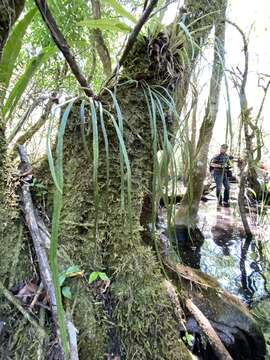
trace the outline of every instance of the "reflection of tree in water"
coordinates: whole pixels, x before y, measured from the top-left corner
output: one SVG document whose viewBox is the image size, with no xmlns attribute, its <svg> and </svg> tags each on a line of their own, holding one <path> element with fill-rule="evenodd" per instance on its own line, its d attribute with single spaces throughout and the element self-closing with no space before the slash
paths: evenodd
<svg viewBox="0 0 270 360">
<path fill-rule="evenodd" d="M 226 257 L 230 255 L 230 251 L 229 246 L 230 246 L 234 231 L 234 224 L 231 213 L 231 209 L 229 208 L 218 208 L 217 211 L 216 223 L 215 224 L 211 229 L 212 236 L 213 240 L 216 244 L 222 248 L 223 253 Z"/>
<path fill-rule="evenodd" d="M 174 232 L 174 236 L 172 242 L 174 248 L 176 252 L 182 261 L 184 265 L 192 267 L 196 269 L 200 269 L 200 261 L 201 257 L 200 250 L 203 244 L 204 240 L 203 234 L 197 229 L 196 231 L 189 229 L 185 226 L 175 226 Z"/>
<path fill-rule="evenodd" d="M 255 270 L 250 273 L 252 274 L 247 275 L 246 266 L 246 259 L 249 247 L 251 243 L 252 239 L 253 238 L 246 238 L 243 245 L 241 248 L 240 266 L 241 276 L 242 289 L 240 289 L 248 303 L 250 303 L 251 302 L 255 292 L 257 289 L 255 283 L 255 282 L 252 278 L 252 276 L 256 270 L 257 267 L 255 266 Z M 256 263 L 252 261 L 251 265 L 254 263 L 256 265 Z"/>
<path fill-rule="evenodd" d="M 252 238 L 246 238 L 242 247 L 241 248 L 241 255 L 240 262 L 241 278 L 242 288 L 240 290 L 247 301 L 247 303 L 252 303 L 255 293 L 258 289 L 256 285 L 256 275 L 258 275 L 263 281 L 265 293 L 269 296 L 270 292 L 268 286 L 268 282 L 264 272 L 263 268 L 260 263 L 261 257 L 261 252 L 262 248 L 260 243 L 256 245 Z M 250 247 L 252 252 L 259 256 L 259 260 L 250 262 L 249 266 L 251 270 L 247 275 L 246 266 L 247 255 Z"/>
</svg>

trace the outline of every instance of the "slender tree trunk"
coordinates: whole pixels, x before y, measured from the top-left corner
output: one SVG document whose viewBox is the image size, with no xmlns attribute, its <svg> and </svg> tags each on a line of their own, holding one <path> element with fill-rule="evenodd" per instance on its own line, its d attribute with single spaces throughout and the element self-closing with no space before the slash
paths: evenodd
<svg viewBox="0 0 270 360">
<path fill-rule="evenodd" d="M 193 159 L 194 164 L 192 169 L 187 191 L 181 203 L 181 206 L 176 215 L 176 224 L 192 227 L 196 226 L 198 210 L 200 201 L 203 191 L 203 186 L 207 171 L 207 163 L 209 147 L 218 111 L 220 88 L 223 75 L 224 61 L 225 28 L 225 18 L 227 3 L 227 1 L 223 1 L 220 9 L 220 13 L 216 21 L 215 30 L 215 39 L 214 56 L 211 80 L 210 85 L 210 92 L 203 122 L 200 129 L 199 137 L 196 149 L 195 162 Z"/>
</svg>

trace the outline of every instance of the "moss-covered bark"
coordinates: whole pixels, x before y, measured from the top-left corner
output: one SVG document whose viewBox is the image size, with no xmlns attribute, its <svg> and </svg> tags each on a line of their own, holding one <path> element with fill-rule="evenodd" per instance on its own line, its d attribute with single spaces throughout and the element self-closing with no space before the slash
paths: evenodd
<svg viewBox="0 0 270 360">
<path fill-rule="evenodd" d="M 78 342 L 80 359 L 96 359 L 113 358 L 118 355 L 123 359 L 189 359 L 190 355 L 179 337 L 179 325 L 174 317 L 174 312 L 163 285 L 163 276 L 155 252 L 143 243 L 141 233 L 140 218 L 144 196 L 149 192 L 153 169 L 151 130 L 151 125 L 142 84 L 136 82 L 119 84 L 116 95 L 123 115 L 123 133 L 132 173 L 132 195 L 131 202 L 132 214 L 130 219 L 127 203 L 126 182 L 127 175 L 122 176 L 119 157 L 119 142 L 110 116 L 104 118 L 109 144 L 109 183 L 106 182 L 106 154 L 100 125 L 98 121 L 99 141 L 99 165 L 98 169 L 99 203 L 95 206 L 93 174 L 93 133 L 90 124 L 89 106 L 86 106 L 86 137 L 83 141 L 80 123 L 80 103 L 74 105 L 69 118 L 64 140 L 64 191 L 59 248 L 65 251 L 69 260 L 62 262 L 62 270 L 71 263 L 80 266 L 87 276 L 92 271 L 104 270 L 112 281 L 106 293 L 102 293 L 99 281 L 89 286 L 85 281 L 78 279 L 68 280 L 72 288 L 73 299 L 70 304 L 75 325 L 79 331 Z M 147 39 L 141 39 L 125 64 L 122 77 L 126 78 L 132 69 L 142 75 L 142 68 L 146 70 L 142 77 L 149 83 L 168 85 L 165 79 L 169 79 L 170 85 L 175 79 L 168 78 L 165 59 L 161 64 L 153 65 L 154 55 L 149 58 Z M 28 359 L 34 359 L 36 354 L 29 345 L 29 341 L 36 343 L 38 339 L 21 334 L 19 340 L 22 345 L 9 349 L 9 356 L 15 358 L 25 353 Z M 114 111 L 112 99 L 104 92 L 102 99 L 104 108 L 113 115 Z M 121 201 L 121 185 L 124 179 L 125 185 L 125 200 L 124 207 Z M 159 46 L 163 48 L 164 33 Z M 178 66 L 177 57 L 171 59 Z M 158 130 L 163 127 L 158 119 Z M 13 338 L 10 331 L 9 336 Z"/>
<path fill-rule="evenodd" d="M 86 154 L 79 124 L 79 111 L 74 110 L 66 134 L 64 158 L 65 162 L 65 192 L 62 219 L 61 244 L 75 263 L 80 265 L 87 273 L 103 269 L 113 280 L 103 299 L 103 306 L 91 304 L 93 318 L 99 317 L 99 326 L 104 330 L 93 333 L 93 328 L 89 326 L 85 311 L 87 307 L 81 300 L 76 304 L 75 315 L 75 324 L 83 331 L 84 339 L 80 346 L 81 359 L 96 358 L 101 360 L 106 353 L 118 352 L 122 359 L 178 359 L 187 358 L 188 354 L 182 347 L 172 309 L 162 284 L 162 276 L 156 255 L 143 244 L 141 236 L 140 217 L 143 199 L 149 188 L 152 171 L 151 130 L 145 97 L 141 86 L 123 86 L 117 91 L 117 96 L 124 120 L 124 137 L 131 164 L 132 174 L 132 234 L 130 228 L 127 204 L 122 209 L 120 192 L 121 186 L 121 175 L 118 144 L 115 130 L 109 117 L 105 122 L 109 141 L 110 163 L 110 185 L 107 193 L 106 188 L 106 160 L 101 130 L 99 127 L 100 140 L 99 181 L 98 235 L 95 239 L 95 216 L 97 210 L 94 205 L 93 182 L 92 171 L 93 173 L 92 143 L 91 132 L 88 138 L 90 157 Z M 100 297 L 94 291 L 89 290 L 79 295 L 80 299 L 87 296 Z M 104 317 L 99 316 L 100 311 L 104 312 Z M 109 101 L 106 106 L 111 107 Z"/>
</svg>

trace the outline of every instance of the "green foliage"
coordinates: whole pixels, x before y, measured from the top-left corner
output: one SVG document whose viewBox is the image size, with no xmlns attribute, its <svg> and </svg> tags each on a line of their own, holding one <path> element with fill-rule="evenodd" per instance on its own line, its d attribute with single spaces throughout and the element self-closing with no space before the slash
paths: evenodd
<svg viewBox="0 0 270 360">
<path fill-rule="evenodd" d="M 68 269 L 64 271 L 59 274 L 59 286 L 62 287 L 66 279 L 72 277 L 78 276 L 82 276 L 83 275 L 83 271 L 81 271 L 79 267 L 77 265 L 73 265 L 68 268 Z"/>
<path fill-rule="evenodd" d="M 58 132 L 56 152 L 57 159 L 54 165 L 50 143 L 50 138 L 52 131 L 53 120 L 51 122 L 48 134 L 47 143 L 48 160 L 50 168 L 56 188 L 54 192 L 53 207 L 52 229 L 51 234 L 50 257 L 50 262 L 52 273 L 53 283 L 55 288 L 56 294 L 57 311 L 60 330 L 61 341 L 65 352 L 67 355 L 68 349 L 67 331 L 65 325 L 65 319 L 63 306 L 61 296 L 61 291 L 59 283 L 59 276 L 57 258 L 57 247 L 59 232 L 60 218 L 62 206 L 62 199 L 64 182 L 63 177 L 63 139 L 68 117 L 74 102 L 70 102 L 63 114 Z"/>
<path fill-rule="evenodd" d="M 194 337 L 191 333 L 190 335 L 186 330 L 184 337 L 183 335 L 183 339 L 187 344 L 187 345 L 191 347 L 193 345 Z"/>
<path fill-rule="evenodd" d="M 47 187 L 37 180 L 38 179 L 34 177 L 32 183 L 30 185 L 33 189 L 37 197 L 41 197 L 43 198 L 47 193 Z"/>
<path fill-rule="evenodd" d="M 110 280 L 108 276 L 107 277 L 106 273 L 102 272 L 92 272 L 89 276 L 89 280 L 88 280 L 90 284 L 94 282 L 99 278 L 103 281 L 109 282 L 108 281 Z"/>
<path fill-rule="evenodd" d="M 116 12 L 118 14 L 128 19 L 134 23 L 136 24 L 137 23 L 137 19 L 121 5 L 118 1 L 114 0 L 103 0 L 102 3 L 107 4 L 113 8 Z"/>
<path fill-rule="evenodd" d="M 10 118 L 15 108 L 26 88 L 36 72 L 40 67 L 43 64 L 55 53 L 56 49 L 51 47 L 42 50 L 39 55 L 30 60 L 26 67 L 25 71 L 19 78 L 12 89 L 6 101 L 2 110 L 3 114 L 6 119 Z"/>
<path fill-rule="evenodd" d="M 78 24 L 81 26 L 86 26 L 89 28 L 93 29 L 98 28 L 102 30 L 118 31 L 123 32 L 130 32 L 131 28 L 124 23 L 114 19 L 87 19 L 89 20 L 80 21 Z"/>
<path fill-rule="evenodd" d="M 15 65 L 23 43 L 23 39 L 26 31 L 37 11 L 37 9 L 35 8 L 29 11 L 24 17 L 24 18 L 17 23 L 13 29 L 11 34 L 8 39 L 7 43 L 5 45 L 0 66 L 0 83 L 4 90 L 2 94 L 2 99 L 5 92 L 9 85 L 10 79 L 14 70 Z"/>
<path fill-rule="evenodd" d="M 62 290 L 62 295 L 66 298 L 71 300 L 72 298 L 71 290 L 70 287 L 66 286 L 64 286 L 63 288 L 62 286 L 61 292 Z"/>
</svg>

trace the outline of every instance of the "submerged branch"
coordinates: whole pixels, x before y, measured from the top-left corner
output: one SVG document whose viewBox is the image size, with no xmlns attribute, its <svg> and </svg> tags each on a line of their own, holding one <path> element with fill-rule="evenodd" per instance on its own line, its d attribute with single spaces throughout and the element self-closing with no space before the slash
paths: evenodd
<svg viewBox="0 0 270 360">
<path fill-rule="evenodd" d="M 186 303 L 187 308 L 189 311 L 194 317 L 203 333 L 206 335 L 212 348 L 220 360 L 233 360 L 232 358 L 223 344 L 212 326 L 210 322 L 201 311 L 191 300 L 192 299 L 188 299 L 187 298 Z"/>
<path fill-rule="evenodd" d="M 245 206 L 245 192 L 247 177 L 247 170 L 245 164 L 243 163 L 241 168 L 240 175 L 239 193 L 238 196 L 238 203 L 240 214 L 242 221 L 243 225 L 247 238 L 251 239 L 253 235 L 252 234 L 247 218 L 247 216 Z"/>
</svg>

